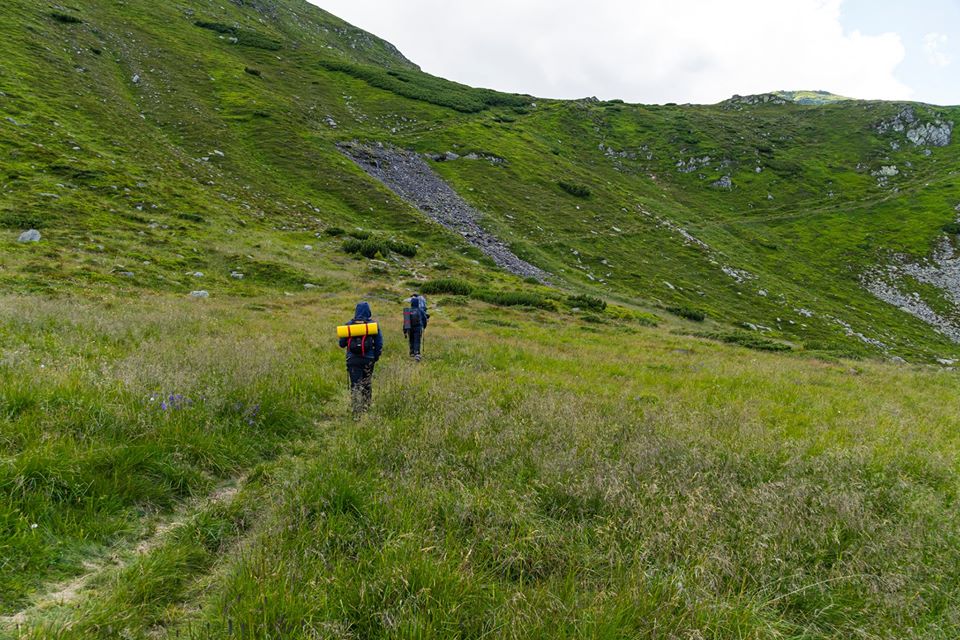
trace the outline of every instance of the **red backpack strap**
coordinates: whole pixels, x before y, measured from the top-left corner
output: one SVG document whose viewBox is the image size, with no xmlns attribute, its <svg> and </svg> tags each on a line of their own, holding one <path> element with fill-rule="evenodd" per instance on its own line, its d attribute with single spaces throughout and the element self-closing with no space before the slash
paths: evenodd
<svg viewBox="0 0 960 640">
<path fill-rule="evenodd" d="M 366 335 L 361 338 L 361 353 L 364 358 L 365 356 L 365 342 L 367 337 Z"/>
</svg>

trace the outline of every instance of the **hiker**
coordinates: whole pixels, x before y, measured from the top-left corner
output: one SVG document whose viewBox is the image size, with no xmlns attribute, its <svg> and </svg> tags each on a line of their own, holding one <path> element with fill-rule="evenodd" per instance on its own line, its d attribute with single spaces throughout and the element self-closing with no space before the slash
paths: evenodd
<svg viewBox="0 0 960 640">
<path fill-rule="evenodd" d="M 420 362 L 423 333 L 427 326 L 429 318 L 427 311 L 427 304 L 425 298 L 416 293 L 409 299 L 410 307 L 404 310 L 404 324 L 403 328 L 405 337 L 409 340 L 410 355 L 416 362 Z"/>
<path fill-rule="evenodd" d="M 358 418 L 369 409 L 372 399 L 372 380 L 375 364 L 379 359 L 382 352 L 383 342 L 382 334 L 378 331 L 376 334 L 350 337 L 340 337 L 339 342 L 340 347 L 346 349 L 346 364 L 350 382 L 352 406 L 354 417 Z M 346 326 L 372 323 L 372 312 L 370 306 L 367 302 L 359 302 L 356 307 L 354 318 L 348 322 Z"/>
</svg>

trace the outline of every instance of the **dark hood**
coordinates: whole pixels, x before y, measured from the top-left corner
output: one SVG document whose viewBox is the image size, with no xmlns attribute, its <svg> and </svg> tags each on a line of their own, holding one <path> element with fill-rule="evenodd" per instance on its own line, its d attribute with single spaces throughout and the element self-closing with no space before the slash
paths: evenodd
<svg viewBox="0 0 960 640">
<path fill-rule="evenodd" d="M 372 312 L 369 303 L 365 302 L 361 302 L 357 304 L 354 317 L 355 320 L 365 321 L 369 321 L 372 317 Z"/>
</svg>

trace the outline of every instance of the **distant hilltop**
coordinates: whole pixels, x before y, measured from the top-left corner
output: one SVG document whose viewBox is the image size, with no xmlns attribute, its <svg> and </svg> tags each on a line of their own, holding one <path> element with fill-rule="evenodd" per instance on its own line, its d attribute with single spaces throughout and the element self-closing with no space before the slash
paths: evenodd
<svg viewBox="0 0 960 640">
<path fill-rule="evenodd" d="M 831 104 L 850 100 L 852 99 L 825 91 L 777 91 L 768 93 L 744 96 L 736 95 L 724 102 L 731 104 L 747 104 L 751 105 L 762 104 L 786 104 L 791 103 L 805 105 L 820 105 Z"/>
</svg>

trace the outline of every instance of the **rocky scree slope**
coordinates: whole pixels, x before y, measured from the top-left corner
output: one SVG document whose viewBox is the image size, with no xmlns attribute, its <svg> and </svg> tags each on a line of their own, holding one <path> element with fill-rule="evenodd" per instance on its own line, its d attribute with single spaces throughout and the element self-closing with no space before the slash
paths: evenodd
<svg viewBox="0 0 960 640">
<path fill-rule="evenodd" d="M 500 267 L 518 276 L 535 278 L 545 284 L 549 283 L 549 275 L 542 270 L 519 258 L 501 241 L 480 226 L 481 213 L 469 205 L 446 183 L 434 172 L 419 154 L 382 145 L 363 145 L 355 142 L 339 144 L 338 148 L 369 174 L 377 179 L 438 223 L 462 236 L 488 256 Z"/>
</svg>

